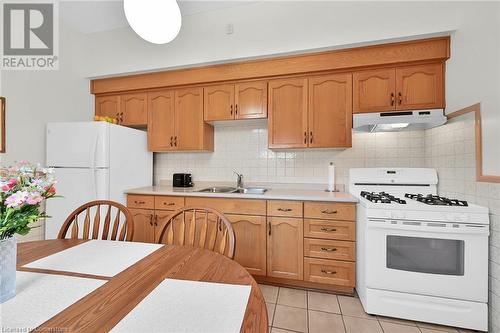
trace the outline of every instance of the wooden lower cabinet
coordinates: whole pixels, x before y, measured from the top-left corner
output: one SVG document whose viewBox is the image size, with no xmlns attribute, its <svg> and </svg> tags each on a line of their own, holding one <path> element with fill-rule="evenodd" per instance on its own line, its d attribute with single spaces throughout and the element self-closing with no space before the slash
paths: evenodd
<svg viewBox="0 0 500 333">
<path fill-rule="evenodd" d="M 300 280 L 303 280 L 303 220 L 300 218 L 276 217 L 267 217 L 268 226 L 267 247 L 267 276 Z"/>
<path fill-rule="evenodd" d="M 305 281 L 351 287 L 355 287 L 355 262 L 350 262 L 333 260 L 309 258 L 304 258 L 304 279 Z"/>
<path fill-rule="evenodd" d="M 267 259 L 266 246 L 266 216 L 226 215 L 231 223 L 235 233 L 236 243 L 234 260 L 236 261 L 244 267 L 252 274 L 266 276 L 266 263 Z"/>
<path fill-rule="evenodd" d="M 153 221 L 154 217 L 154 210 L 150 209 L 129 209 L 133 215 L 134 223 L 134 228 L 133 241 L 140 242 L 151 243 L 155 243 L 155 229 Z"/>
<path fill-rule="evenodd" d="M 225 214 L 231 223 L 235 234 L 235 253 L 234 260 L 243 266 L 259 281 L 299 287 L 320 289 L 352 294 L 355 283 L 355 205 L 348 203 L 338 203 L 278 200 L 270 200 L 169 196 L 158 196 L 130 194 L 127 199 L 128 206 L 134 217 L 134 242 L 157 242 L 170 214 L 175 210 L 185 206 L 204 206 L 214 208 Z M 182 227 L 182 220 L 180 216 L 174 222 L 174 231 Z M 192 215 L 186 213 L 185 226 L 192 224 Z M 194 242 L 198 244 L 199 234 L 196 228 Z M 209 213 L 209 219 L 214 218 Z"/>
</svg>

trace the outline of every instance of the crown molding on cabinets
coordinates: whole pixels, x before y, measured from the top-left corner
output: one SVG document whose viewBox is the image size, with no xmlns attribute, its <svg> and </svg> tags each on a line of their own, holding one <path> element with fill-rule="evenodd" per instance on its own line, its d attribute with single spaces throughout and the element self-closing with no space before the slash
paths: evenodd
<svg viewBox="0 0 500 333">
<path fill-rule="evenodd" d="M 492 175 L 484 175 L 483 172 L 482 145 L 481 113 L 480 110 L 480 103 L 478 103 L 459 110 L 447 115 L 448 120 L 467 114 L 473 112 L 475 117 L 475 136 L 476 158 L 476 181 L 483 182 L 500 183 L 500 176 Z"/>
<path fill-rule="evenodd" d="M 318 74 L 325 72 L 340 71 L 359 68 L 373 68 L 379 66 L 391 66 L 403 64 L 415 64 L 421 62 L 444 61 L 450 57 L 450 36 L 376 45 L 330 51 L 289 56 L 275 57 L 264 59 L 182 69 L 91 80 L 90 87 L 91 94 L 101 94 L 160 88 L 241 80 L 252 80 L 266 78 L 282 77 L 287 75 Z"/>
</svg>

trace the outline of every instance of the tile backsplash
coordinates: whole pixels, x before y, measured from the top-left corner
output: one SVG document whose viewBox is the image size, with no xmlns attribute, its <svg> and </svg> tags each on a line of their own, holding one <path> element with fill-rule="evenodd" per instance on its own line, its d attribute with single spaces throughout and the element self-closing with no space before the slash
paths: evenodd
<svg viewBox="0 0 500 333">
<path fill-rule="evenodd" d="M 500 183 L 476 182 L 475 153 L 475 138 L 474 113 L 467 114 L 450 120 L 446 125 L 425 131 L 425 156 L 426 166 L 437 169 L 439 178 L 438 187 L 439 194 L 460 199 L 483 206 L 488 207 L 490 211 L 489 275 L 489 296 L 490 332 L 500 332 Z"/>
<path fill-rule="evenodd" d="M 154 174 L 155 184 L 159 184 L 161 179 L 170 180 L 174 172 L 188 172 L 193 174 L 194 181 L 235 181 L 234 171 L 244 174 L 245 181 L 256 182 L 285 183 L 305 183 L 326 184 L 328 172 L 327 167 L 331 161 L 336 165 L 336 184 L 347 184 L 348 168 L 359 167 L 397 166 L 406 167 L 423 167 L 425 163 L 424 156 L 425 152 L 424 131 L 413 131 L 394 133 L 353 133 L 352 149 L 325 149 L 282 151 L 268 149 L 268 142 L 267 123 L 261 122 L 242 123 L 236 122 L 216 126 L 215 133 L 215 151 L 211 153 L 155 153 Z"/>
</svg>

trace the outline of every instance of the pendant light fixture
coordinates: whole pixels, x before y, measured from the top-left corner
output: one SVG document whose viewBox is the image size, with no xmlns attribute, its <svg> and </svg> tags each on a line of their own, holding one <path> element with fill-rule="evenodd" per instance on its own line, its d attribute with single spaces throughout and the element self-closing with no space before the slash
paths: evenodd
<svg viewBox="0 0 500 333">
<path fill-rule="evenodd" d="M 182 19 L 179 7 L 176 0 L 124 0 L 124 10 L 126 18 L 131 27 L 140 37 L 149 42 L 156 44 L 164 44 L 173 40 L 179 33 L 181 26 Z"/>
</svg>

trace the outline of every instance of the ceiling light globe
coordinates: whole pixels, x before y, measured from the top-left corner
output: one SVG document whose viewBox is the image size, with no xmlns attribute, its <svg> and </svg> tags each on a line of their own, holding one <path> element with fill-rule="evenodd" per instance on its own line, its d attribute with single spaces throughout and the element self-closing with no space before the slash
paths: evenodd
<svg viewBox="0 0 500 333">
<path fill-rule="evenodd" d="M 124 10 L 126 18 L 131 27 L 140 37 L 149 42 L 156 44 L 164 44 L 173 40 L 178 34 L 181 27 L 182 19 L 179 7 L 175 0 L 124 0 Z"/>
</svg>

